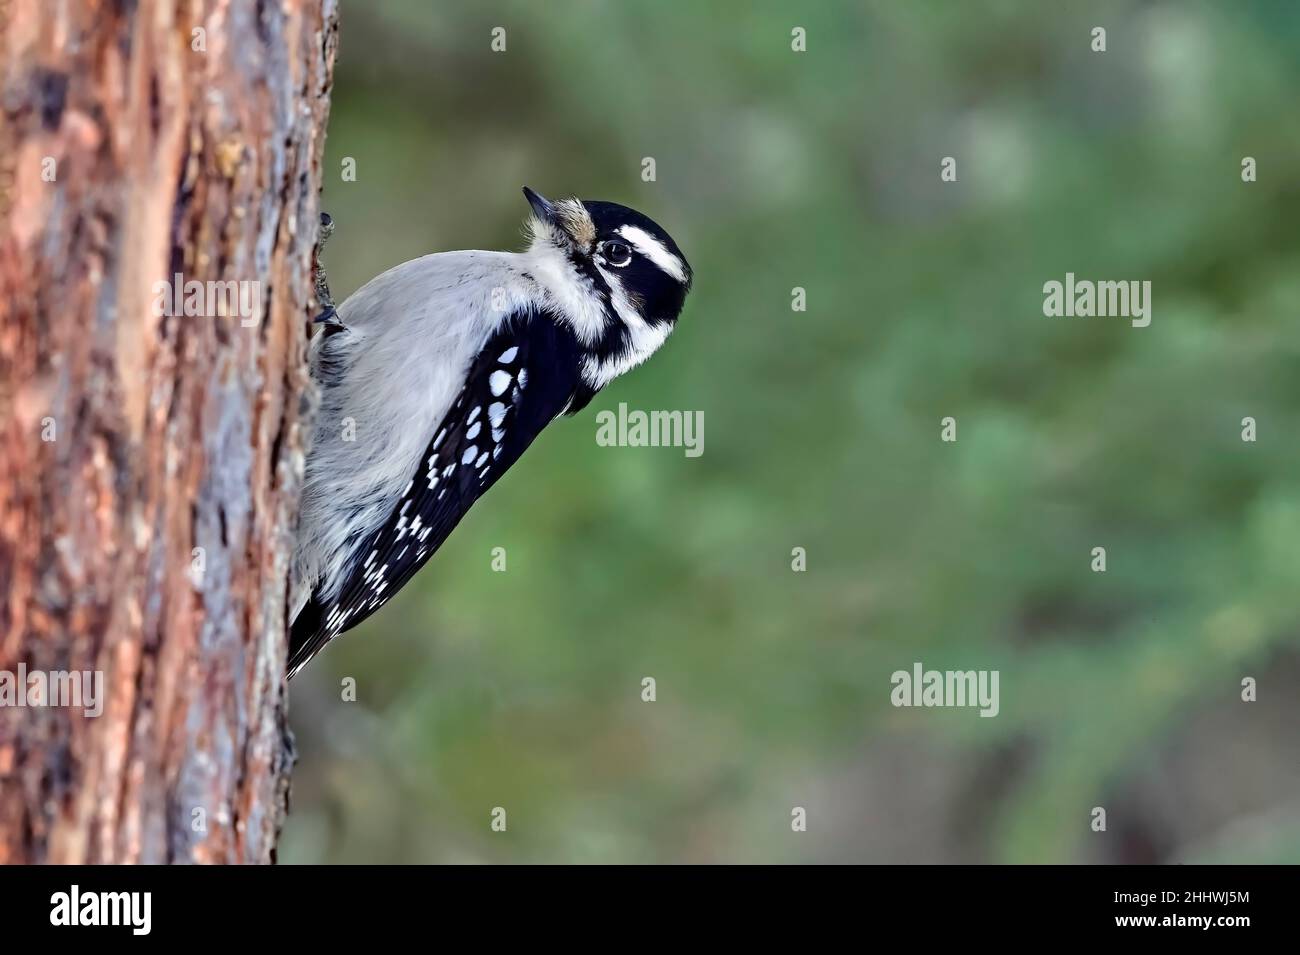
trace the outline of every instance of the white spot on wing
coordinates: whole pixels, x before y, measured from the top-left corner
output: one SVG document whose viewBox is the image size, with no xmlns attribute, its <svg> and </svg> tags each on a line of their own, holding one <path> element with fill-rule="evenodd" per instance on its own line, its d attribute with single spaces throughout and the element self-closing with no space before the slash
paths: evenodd
<svg viewBox="0 0 1300 955">
<path fill-rule="evenodd" d="M 494 396 L 499 396 L 509 387 L 511 380 L 511 376 L 506 372 L 500 370 L 496 370 L 489 376 L 489 384 L 491 391 Z"/>
</svg>

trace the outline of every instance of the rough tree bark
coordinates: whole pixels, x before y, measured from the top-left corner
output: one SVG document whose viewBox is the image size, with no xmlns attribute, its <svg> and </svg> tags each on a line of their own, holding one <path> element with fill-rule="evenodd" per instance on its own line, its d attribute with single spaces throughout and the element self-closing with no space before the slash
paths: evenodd
<svg viewBox="0 0 1300 955">
<path fill-rule="evenodd" d="M 101 671 L 103 714 L 89 717 L 84 707 L 20 706 L 0 695 L 0 862 L 257 862 L 273 859 L 293 753 L 285 727 L 284 662 L 288 563 L 303 455 L 306 329 L 312 303 L 311 258 L 318 227 L 318 186 L 336 36 L 334 0 L 0 0 L 0 672 Z M 179 276 L 183 282 L 257 282 L 241 290 L 261 301 L 249 320 L 206 302 L 198 314 L 172 314 L 157 285 Z M 205 286 L 219 300 L 230 287 Z"/>
</svg>

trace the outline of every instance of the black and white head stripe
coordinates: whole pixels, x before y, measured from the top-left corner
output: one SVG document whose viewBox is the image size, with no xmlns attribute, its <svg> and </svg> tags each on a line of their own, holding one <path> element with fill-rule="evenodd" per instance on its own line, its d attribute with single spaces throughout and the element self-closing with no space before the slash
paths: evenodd
<svg viewBox="0 0 1300 955">
<path fill-rule="evenodd" d="M 681 311 L 692 280 L 691 270 L 675 241 L 654 222 L 631 208 L 613 203 L 589 200 L 583 202 L 595 230 L 595 253 L 589 258 L 577 254 L 573 258 L 575 273 L 589 282 L 591 296 L 599 302 L 604 318 L 593 334 L 593 326 L 578 330 L 585 352 L 582 364 L 583 378 L 594 391 L 647 359 L 664 344 Z M 611 253 L 621 252 L 616 261 Z"/>
<path fill-rule="evenodd" d="M 620 204 L 595 200 L 585 200 L 583 204 L 592 220 L 598 248 L 601 241 L 614 239 L 625 242 L 646 263 L 651 264 L 684 293 L 689 290 L 692 279 L 692 271 L 676 242 L 657 223 L 635 210 Z M 678 315 L 674 313 L 657 316 L 669 320 L 675 320 Z"/>
<path fill-rule="evenodd" d="M 358 624 L 389 600 L 436 551 L 470 508 L 522 454 L 541 431 L 561 412 L 582 408 L 595 393 L 578 376 L 580 351 L 572 331 L 549 315 L 529 310 L 506 318 L 471 365 L 464 386 L 430 440 L 421 461 L 382 528 L 357 549 L 336 596 L 319 603 L 315 594 L 295 621 L 291 635 L 288 673 L 292 676 L 332 638 Z"/>
<path fill-rule="evenodd" d="M 617 233 L 629 242 L 634 249 L 675 280 L 684 285 L 689 283 L 687 267 L 680 254 L 669 251 L 662 241 L 636 225 L 624 225 L 617 228 Z"/>
</svg>

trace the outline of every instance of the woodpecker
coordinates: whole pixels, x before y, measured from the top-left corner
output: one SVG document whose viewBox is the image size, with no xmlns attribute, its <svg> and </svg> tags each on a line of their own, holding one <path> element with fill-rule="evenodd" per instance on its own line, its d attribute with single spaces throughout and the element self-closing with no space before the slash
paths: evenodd
<svg viewBox="0 0 1300 955">
<path fill-rule="evenodd" d="M 321 281 L 323 311 L 310 345 L 311 372 L 320 396 L 315 426 L 306 462 L 293 571 L 293 613 L 287 675 L 294 676 L 324 645 L 383 606 L 439 548 L 469 509 L 518 459 L 551 420 L 580 412 L 609 382 L 645 361 L 662 346 L 677 322 L 692 282 L 692 270 L 674 240 L 647 216 L 617 203 L 569 198 L 552 201 L 524 187 L 532 212 L 525 226 L 527 246 L 523 252 L 455 251 L 418 257 L 382 273 L 335 307 Z M 333 224 L 323 216 L 324 236 Z"/>
</svg>

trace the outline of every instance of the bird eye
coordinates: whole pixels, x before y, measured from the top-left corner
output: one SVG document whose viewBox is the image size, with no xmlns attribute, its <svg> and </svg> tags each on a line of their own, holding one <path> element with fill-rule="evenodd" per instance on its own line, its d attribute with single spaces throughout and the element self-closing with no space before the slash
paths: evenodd
<svg viewBox="0 0 1300 955">
<path fill-rule="evenodd" d="M 612 266 L 621 267 L 628 265 L 631 260 L 631 250 L 626 244 L 616 241 L 608 241 L 601 244 L 601 252 L 606 261 Z"/>
</svg>

